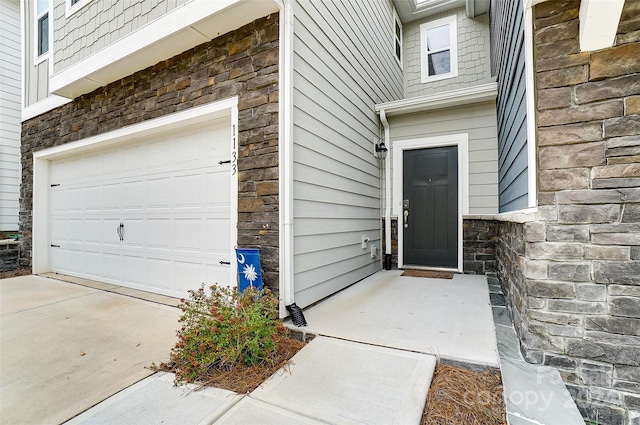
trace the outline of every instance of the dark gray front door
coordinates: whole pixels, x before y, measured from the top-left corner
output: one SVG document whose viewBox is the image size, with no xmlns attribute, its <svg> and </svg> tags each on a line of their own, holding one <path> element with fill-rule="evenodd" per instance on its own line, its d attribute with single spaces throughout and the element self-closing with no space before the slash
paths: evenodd
<svg viewBox="0 0 640 425">
<path fill-rule="evenodd" d="M 458 268 L 458 185 L 457 146 L 404 151 L 403 166 L 403 215 L 400 219 L 400 225 L 404 225 L 403 235 L 404 239 L 403 248 L 404 264 L 437 267 Z"/>
</svg>

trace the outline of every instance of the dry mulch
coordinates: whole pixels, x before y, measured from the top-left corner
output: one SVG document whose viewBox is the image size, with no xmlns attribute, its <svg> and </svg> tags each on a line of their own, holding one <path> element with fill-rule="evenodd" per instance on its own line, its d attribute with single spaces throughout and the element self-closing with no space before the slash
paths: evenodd
<svg viewBox="0 0 640 425">
<path fill-rule="evenodd" d="M 439 364 L 434 374 L 422 418 L 421 425 L 507 425 L 503 398 L 503 392 L 501 379 L 499 375 L 491 371 L 475 372 L 446 365 Z"/>
<path fill-rule="evenodd" d="M 0 271 L 0 279 L 2 279 L 21 276 L 27 275 L 31 275 L 31 269 L 27 267 L 19 267 L 15 269 L 8 271 Z"/>
<path fill-rule="evenodd" d="M 400 276 L 417 277 L 429 278 L 444 279 L 452 279 L 455 273 L 451 272 L 435 271 L 422 270 L 405 270 Z"/>
<path fill-rule="evenodd" d="M 276 362 L 269 364 L 265 362 L 257 365 L 249 366 L 238 364 L 227 370 L 223 370 L 213 367 L 205 374 L 199 377 L 196 382 L 198 389 L 208 386 L 215 387 L 236 392 L 242 394 L 248 393 L 254 390 L 268 378 L 281 368 L 286 366 L 291 358 L 301 349 L 307 344 L 291 338 L 284 338 L 280 343 Z M 176 364 L 171 362 L 161 364 L 158 369 L 168 372 L 175 373 Z"/>
</svg>

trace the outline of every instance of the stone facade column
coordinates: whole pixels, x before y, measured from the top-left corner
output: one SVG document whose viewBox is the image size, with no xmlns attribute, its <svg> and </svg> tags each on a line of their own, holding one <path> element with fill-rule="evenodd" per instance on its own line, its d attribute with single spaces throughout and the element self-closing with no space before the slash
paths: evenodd
<svg viewBox="0 0 640 425">
<path fill-rule="evenodd" d="M 538 211 L 535 221 L 501 227 L 499 246 L 501 268 L 525 359 L 557 367 L 585 417 L 606 424 L 631 424 L 640 420 L 640 107 L 640 1 L 626 1 L 614 47 L 592 52 L 581 52 L 579 48 L 579 1 L 564 0 L 541 3 L 534 8 L 535 80 L 537 101 Z M 522 276 L 508 274 L 517 262 Z"/>
</svg>

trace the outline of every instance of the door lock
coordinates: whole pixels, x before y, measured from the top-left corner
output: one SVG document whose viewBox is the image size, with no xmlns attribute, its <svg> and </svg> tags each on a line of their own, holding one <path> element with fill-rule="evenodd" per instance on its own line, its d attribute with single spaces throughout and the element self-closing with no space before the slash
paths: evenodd
<svg viewBox="0 0 640 425">
<path fill-rule="evenodd" d="M 409 227 L 408 223 L 409 207 L 409 199 L 404 199 L 403 202 L 403 208 L 404 224 L 404 228 L 408 228 Z"/>
</svg>

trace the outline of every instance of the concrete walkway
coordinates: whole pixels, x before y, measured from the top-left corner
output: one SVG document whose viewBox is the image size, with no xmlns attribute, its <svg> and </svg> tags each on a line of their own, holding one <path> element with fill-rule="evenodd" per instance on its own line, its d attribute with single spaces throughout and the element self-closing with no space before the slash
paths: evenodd
<svg viewBox="0 0 640 425">
<path fill-rule="evenodd" d="M 21 422 L 54 423 L 72 417 L 73 408 L 79 413 L 75 397 L 87 408 L 92 406 L 83 391 L 104 401 L 74 417 L 69 424 L 273 424 L 291 423 L 312 424 L 419 424 L 437 357 L 442 361 L 480 367 L 498 367 L 502 369 L 508 418 L 510 425 L 553 424 L 571 425 L 583 423 L 556 370 L 525 364 L 519 356 L 515 334 L 504 305 L 504 298 L 495 284 L 488 285 L 485 276 L 455 276 L 453 280 L 401 277 L 399 271 L 383 271 L 370 277 L 304 311 L 309 325 L 303 332 L 316 336 L 290 362 L 252 393 L 244 395 L 213 388 L 197 391 L 190 385 L 175 388 L 172 374 L 158 373 L 127 387 L 150 373 L 142 367 L 150 362 L 135 362 L 123 371 L 110 370 L 91 382 L 74 381 L 76 388 L 53 396 L 60 412 L 37 413 L 48 420 Z M 29 381 L 27 372 L 12 378 L 5 389 L 5 318 L 24 320 L 26 325 L 13 325 L 18 333 L 45 327 L 50 339 L 58 338 L 62 319 L 42 324 L 43 317 L 29 318 L 29 314 L 44 312 L 59 305 L 57 309 L 74 312 L 85 304 L 96 310 L 106 308 L 92 298 L 105 297 L 120 306 L 123 296 L 74 285 L 50 286 L 39 280 L 39 290 L 46 295 L 47 303 L 39 304 L 35 293 L 19 296 L 14 282 L 2 283 L 3 317 L 2 409 L 4 414 L 6 393 L 21 413 L 47 398 L 31 387 L 15 391 L 20 379 Z M 93 389 L 122 372 L 130 373 L 132 380 L 113 396 L 113 388 L 101 393 Z M 53 385 L 64 385 L 64 372 L 50 376 L 36 368 Z M 129 321 L 127 332 L 146 319 L 117 311 Z M 74 354 L 73 350 L 60 357 L 45 356 L 63 364 Z M 40 401 L 19 403 L 32 391 Z M 177 324 L 177 312 L 167 306 L 154 306 L 172 310 L 173 329 Z M 92 338 L 109 340 L 101 328 Z M 162 354 L 167 355 L 174 338 L 162 346 Z M 16 359 L 11 367 L 18 369 L 26 364 Z M 98 319 L 93 319 L 88 329 L 98 329 Z M 100 324 L 114 319 L 98 315 Z M 64 320 L 83 316 L 67 314 Z M 86 364 L 78 364 L 74 368 L 85 369 Z M 534 392 L 539 403 L 531 403 Z M 108 359 L 100 358 L 108 369 Z M 22 307 L 12 308 L 18 302 Z"/>
<path fill-rule="evenodd" d="M 308 326 L 304 328 L 305 332 L 405 350 L 431 354 L 450 361 L 494 367 L 498 367 L 498 353 L 486 276 L 456 274 L 452 279 L 437 279 L 401 276 L 402 270 L 380 271 L 304 311 Z"/>
</svg>

